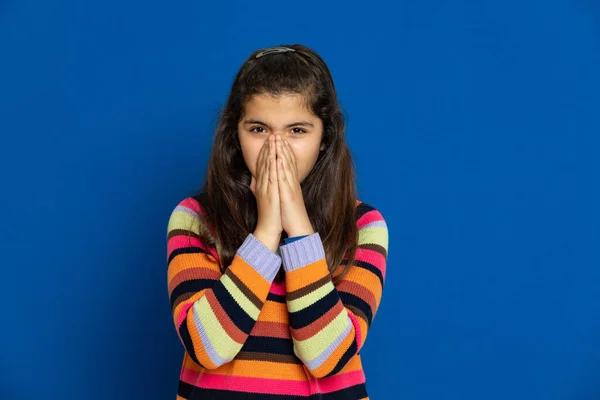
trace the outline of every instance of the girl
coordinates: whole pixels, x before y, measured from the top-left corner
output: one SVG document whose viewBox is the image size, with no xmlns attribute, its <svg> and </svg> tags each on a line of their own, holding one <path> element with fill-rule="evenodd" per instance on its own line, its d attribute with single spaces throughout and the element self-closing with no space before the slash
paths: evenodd
<svg viewBox="0 0 600 400">
<path fill-rule="evenodd" d="M 185 350 L 176 399 L 353 399 L 369 399 L 360 354 L 381 299 L 387 261 L 388 231 L 381 213 L 372 206 L 356 199 L 354 167 L 345 137 L 345 125 L 330 72 L 322 58 L 311 49 L 301 45 L 273 47 L 254 52 L 244 63 L 236 76 L 228 99 L 218 122 L 205 182 L 197 194 L 181 201 L 169 217 L 167 239 L 168 289 L 175 327 Z"/>
</svg>

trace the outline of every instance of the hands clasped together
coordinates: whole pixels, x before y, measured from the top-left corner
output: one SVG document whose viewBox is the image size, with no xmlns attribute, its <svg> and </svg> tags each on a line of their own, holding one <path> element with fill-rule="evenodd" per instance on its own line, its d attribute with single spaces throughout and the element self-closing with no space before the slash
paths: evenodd
<svg viewBox="0 0 600 400">
<path fill-rule="evenodd" d="M 258 211 L 258 218 L 255 235 L 279 240 L 282 231 L 286 232 L 289 237 L 314 233 L 305 205 L 299 180 L 296 159 L 289 143 L 279 135 L 268 137 L 264 143 L 259 153 L 257 160 L 256 179 L 252 176 L 250 188 L 256 198 Z"/>
</svg>

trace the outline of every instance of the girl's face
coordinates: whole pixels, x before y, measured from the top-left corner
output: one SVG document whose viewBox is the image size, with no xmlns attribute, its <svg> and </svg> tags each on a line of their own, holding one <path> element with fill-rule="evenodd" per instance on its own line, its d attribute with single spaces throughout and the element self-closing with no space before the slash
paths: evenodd
<svg viewBox="0 0 600 400">
<path fill-rule="evenodd" d="M 270 136 L 280 135 L 283 139 L 287 140 L 295 156 L 299 182 L 303 181 L 312 169 L 315 164 L 320 152 L 326 147 L 321 144 L 323 133 L 322 121 L 303 105 L 303 97 L 299 95 L 286 94 L 275 97 L 269 94 L 254 95 L 246 104 L 242 120 L 238 122 L 238 135 L 245 163 L 256 181 L 257 161 L 258 155 L 263 144 Z"/>
</svg>

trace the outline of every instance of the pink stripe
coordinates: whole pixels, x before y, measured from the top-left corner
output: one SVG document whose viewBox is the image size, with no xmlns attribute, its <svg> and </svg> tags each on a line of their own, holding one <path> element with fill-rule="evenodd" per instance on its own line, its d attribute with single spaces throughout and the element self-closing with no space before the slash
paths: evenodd
<svg viewBox="0 0 600 400">
<path fill-rule="evenodd" d="M 310 387 L 319 387 L 321 393 L 327 393 L 332 392 L 365 382 L 364 372 L 360 370 L 350 372 L 325 378 L 299 381 L 280 379 L 257 378 L 226 375 L 222 375 L 210 374 L 205 372 L 199 376 L 198 372 L 186 368 L 183 370 L 180 378 L 183 382 L 203 388 L 212 389 L 223 389 L 244 392 L 251 392 L 269 394 L 284 394 L 304 396 L 309 396 L 311 393 Z"/>
<path fill-rule="evenodd" d="M 220 262 L 219 259 L 218 254 L 215 248 L 210 247 L 209 249 L 208 249 L 211 254 L 218 264 Z"/>
<path fill-rule="evenodd" d="M 199 247 L 207 252 L 207 247 L 197 238 L 193 236 L 188 237 L 185 235 L 177 235 L 170 238 L 169 243 L 169 247 L 173 250 L 181 248 L 193 246 L 195 247 Z"/>
<path fill-rule="evenodd" d="M 274 280 L 269 291 L 274 294 L 279 295 L 284 295 L 286 294 L 285 281 L 280 282 L 276 282 Z"/>
<path fill-rule="evenodd" d="M 181 380 L 191 385 L 196 386 L 197 386 L 198 382 L 198 378 L 202 376 L 204 372 L 202 371 L 196 371 L 185 367 L 185 363 L 184 362 L 180 375 L 180 380 Z"/>
<path fill-rule="evenodd" d="M 368 249 L 361 248 L 357 248 L 355 259 L 365 261 L 373 265 L 381 271 L 383 277 L 385 278 L 386 270 L 386 261 L 384 255 L 376 251 Z"/>
<path fill-rule="evenodd" d="M 352 313 L 348 312 L 348 316 L 350 319 L 354 327 L 355 333 L 355 338 L 357 345 L 357 351 L 360 351 L 361 347 L 362 338 L 362 334 L 361 330 L 360 325 L 357 319 Z"/>
<path fill-rule="evenodd" d="M 197 372 L 186 368 L 180 379 L 185 382 L 202 388 L 213 389 L 224 389 L 245 392 L 252 392 L 278 394 L 286 394 L 306 396 L 310 395 L 308 383 L 305 381 L 298 381 L 244 377 L 228 375 L 220 375 L 205 373 L 199 376 Z"/>
<path fill-rule="evenodd" d="M 184 248 L 192 246 L 199 247 L 206 251 L 207 249 L 205 245 L 197 238 L 192 236 L 188 237 L 187 235 L 177 235 L 170 238 L 168 242 L 169 256 L 172 251 L 177 249 Z"/>
<path fill-rule="evenodd" d="M 198 238 L 191 236 L 189 238 L 185 235 L 178 235 L 169 239 L 167 246 L 167 260 L 173 251 L 177 249 L 191 247 L 198 247 L 203 250 L 209 252 L 217 261 L 219 260 L 218 255 L 216 249 L 207 246 L 202 243 Z"/>
<path fill-rule="evenodd" d="M 185 319 L 187 315 L 187 312 L 189 309 L 193 304 L 193 302 L 189 303 L 184 305 L 183 306 L 180 312 L 178 319 L 177 327 L 179 328 Z"/>
<path fill-rule="evenodd" d="M 357 370 L 338 375 L 336 375 L 325 378 L 318 379 L 319 385 L 323 393 L 328 393 L 343 389 L 348 387 L 362 383 L 365 383 L 365 376 L 363 370 Z"/>
<path fill-rule="evenodd" d="M 378 210 L 373 210 L 366 213 L 362 216 L 361 216 L 357 222 L 357 226 L 359 229 L 364 226 L 372 222 L 384 220 L 382 216 Z"/>
<path fill-rule="evenodd" d="M 199 214 L 200 214 L 201 210 L 201 208 L 199 204 L 196 200 L 191 197 L 189 197 L 181 201 L 179 205 L 186 207 L 190 209 Z"/>
</svg>

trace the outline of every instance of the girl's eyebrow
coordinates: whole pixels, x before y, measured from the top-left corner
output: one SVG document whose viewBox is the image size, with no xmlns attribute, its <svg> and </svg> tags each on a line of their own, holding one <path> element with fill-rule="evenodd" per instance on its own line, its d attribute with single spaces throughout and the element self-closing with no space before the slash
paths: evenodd
<svg viewBox="0 0 600 400">
<path fill-rule="evenodd" d="M 296 126 L 302 126 L 315 127 L 313 126 L 315 125 L 310 122 L 306 121 L 299 121 L 286 125 L 286 128 L 290 128 Z M 259 120 L 255 120 L 251 119 L 253 120 L 246 120 L 245 119 L 244 124 L 258 124 L 269 127 L 268 126 L 267 124 Z"/>
</svg>

